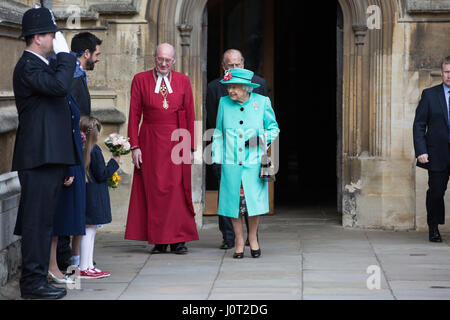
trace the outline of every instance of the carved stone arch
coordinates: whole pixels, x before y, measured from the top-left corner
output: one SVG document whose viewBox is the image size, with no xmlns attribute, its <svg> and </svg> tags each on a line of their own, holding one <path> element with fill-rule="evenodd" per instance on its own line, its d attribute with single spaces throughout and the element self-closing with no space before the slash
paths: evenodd
<svg viewBox="0 0 450 320">
<path fill-rule="evenodd" d="M 150 0 L 147 9 L 147 18 L 149 22 L 149 28 L 150 40 L 147 51 L 153 54 L 154 48 L 158 43 L 168 42 L 174 45 L 177 51 L 177 61 L 175 65 L 175 70 L 184 73 L 189 76 L 194 96 L 195 110 L 196 115 L 197 149 L 201 157 L 202 151 L 202 141 L 201 141 L 203 129 L 202 121 L 203 115 L 203 98 L 205 90 L 204 86 L 203 71 L 206 67 L 203 63 L 204 58 L 203 53 L 204 29 L 204 12 L 207 0 Z M 193 202 L 196 213 L 196 221 L 198 226 L 202 226 L 202 214 L 204 210 L 204 178 L 202 165 L 194 165 L 192 171 Z M 147 67 L 153 67 L 153 59 L 145 59 L 149 62 Z"/>
<path fill-rule="evenodd" d="M 393 32 L 393 28 L 396 10 L 396 0 L 338 0 L 344 14 L 344 29 L 343 94 L 343 154 L 353 157 L 358 156 L 364 152 L 371 156 L 385 157 L 390 155 L 390 142 L 389 120 L 390 96 L 389 87 Z M 381 10 L 382 23 L 381 30 L 370 30 L 367 26 L 367 8 L 372 5 L 377 5 Z"/>
<path fill-rule="evenodd" d="M 387 171 L 391 170 L 392 162 L 402 157 L 393 147 L 391 139 L 392 124 L 391 120 L 392 96 L 392 71 L 394 28 L 397 22 L 398 4 L 396 0 L 339 0 L 344 18 L 344 39 L 342 101 L 342 161 L 341 178 L 343 225 L 350 227 L 385 226 L 395 223 L 395 217 L 392 212 L 386 191 L 393 187 Z M 366 23 L 369 17 L 368 6 L 376 5 L 381 11 L 381 28 L 375 29 Z M 404 224 L 409 225 L 410 221 Z"/>
<path fill-rule="evenodd" d="M 358 181 L 372 181 L 368 172 L 375 167 L 383 167 L 383 161 L 391 157 L 391 76 L 393 35 L 397 11 L 399 10 L 397 0 L 337 0 L 342 10 L 344 23 L 342 106 L 342 148 L 340 172 L 340 188 L 342 192 L 342 206 L 343 216 L 349 215 L 350 219 L 342 219 L 345 226 L 363 226 L 365 222 L 357 222 L 356 216 L 360 214 L 355 194 L 358 190 Z M 196 115 L 198 120 L 202 119 L 202 104 L 204 87 L 203 72 L 206 67 L 204 59 L 203 19 L 207 0 L 150 0 L 148 8 L 148 15 L 150 32 L 157 43 L 168 42 L 175 44 L 178 52 L 178 61 L 176 69 L 189 75 L 193 88 L 196 104 Z M 370 30 L 367 25 L 367 8 L 372 5 L 377 5 L 381 10 L 382 23 L 380 30 Z M 382 183 L 376 186 L 382 195 L 384 187 Z M 196 178 L 200 186 L 203 174 L 199 173 Z M 382 211 L 383 200 L 380 194 L 379 204 Z M 367 169 L 368 162 L 371 167 Z"/>
</svg>

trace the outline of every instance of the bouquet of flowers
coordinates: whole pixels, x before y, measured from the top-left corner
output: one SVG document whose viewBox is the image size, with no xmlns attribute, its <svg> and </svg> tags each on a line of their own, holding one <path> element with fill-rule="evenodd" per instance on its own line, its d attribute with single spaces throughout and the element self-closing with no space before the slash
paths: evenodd
<svg viewBox="0 0 450 320">
<path fill-rule="evenodd" d="M 116 133 L 112 133 L 105 139 L 105 143 L 114 156 L 119 156 L 128 154 L 131 150 L 130 151 L 131 146 L 129 142 L 128 143 L 129 138 L 119 135 Z"/>
<path fill-rule="evenodd" d="M 120 183 L 122 179 L 120 175 L 116 172 L 115 172 L 112 177 L 108 179 L 108 186 L 111 188 L 117 188 Z"/>
</svg>

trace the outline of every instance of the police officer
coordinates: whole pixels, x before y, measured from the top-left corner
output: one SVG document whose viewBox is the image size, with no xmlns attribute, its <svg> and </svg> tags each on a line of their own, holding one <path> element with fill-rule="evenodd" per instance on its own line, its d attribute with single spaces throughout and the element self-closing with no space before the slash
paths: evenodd
<svg viewBox="0 0 450 320">
<path fill-rule="evenodd" d="M 66 295 L 66 289 L 51 286 L 47 280 L 53 220 L 57 198 L 64 182 L 65 169 L 67 165 L 75 165 L 79 163 L 72 137 L 71 114 L 66 95 L 71 86 L 76 63 L 76 58 L 70 54 L 67 43 L 57 26 L 51 11 L 45 8 L 33 8 L 25 12 L 22 21 L 22 33 L 20 37 L 25 37 L 26 49 L 15 67 L 13 77 L 13 87 L 19 119 L 13 158 L 12 171 L 18 171 L 21 188 L 21 196 L 14 234 L 22 236 L 22 272 L 20 280 L 21 297 L 27 299 L 58 299 Z M 50 67 L 47 58 L 55 52 L 58 60 L 54 67 Z"/>
</svg>

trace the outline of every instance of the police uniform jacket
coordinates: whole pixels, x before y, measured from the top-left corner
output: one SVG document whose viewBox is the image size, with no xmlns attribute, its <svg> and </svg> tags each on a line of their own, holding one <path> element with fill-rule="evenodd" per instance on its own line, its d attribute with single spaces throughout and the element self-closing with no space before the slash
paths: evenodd
<svg viewBox="0 0 450 320">
<path fill-rule="evenodd" d="M 32 169 L 47 164 L 58 164 L 75 165 L 81 163 L 76 153 L 73 139 L 71 110 L 66 97 L 71 86 L 77 58 L 67 53 L 59 53 L 56 58 L 56 62 L 53 67 L 48 65 L 38 57 L 32 53 L 25 51 L 16 66 L 13 75 L 13 86 L 19 120 L 15 143 L 12 167 L 12 171 Z"/>
</svg>

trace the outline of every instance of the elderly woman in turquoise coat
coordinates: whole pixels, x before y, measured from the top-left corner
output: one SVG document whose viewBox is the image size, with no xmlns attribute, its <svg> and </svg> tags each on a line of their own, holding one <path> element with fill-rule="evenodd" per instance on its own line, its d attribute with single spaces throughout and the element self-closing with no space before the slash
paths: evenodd
<svg viewBox="0 0 450 320">
<path fill-rule="evenodd" d="M 269 212 L 268 182 L 260 178 L 261 157 L 267 150 L 272 142 L 278 135 L 280 131 L 269 98 L 252 92 L 259 84 L 252 83 L 253 72 L 245 69 L 231 69 L 226 72 L 221 84 L 227 85 L 229 95 L 221 98 L 219 103 L 216 127 L 214 132 L 212 150 L 213 162 L 221 164 L 221 176 L 218 214 L 231 218 L 236 238 L 236 244 L 234 258 L 239 259 L 244 257 L 244 241 L 242 223 L 242 215 L 247 213 L 249 218 L 249 232 L 248 236 L 252 257 L 257 258 L 262 254 L 258 243 L 257 232 L 259 221 L 259 216 Z"/>
</svg>

